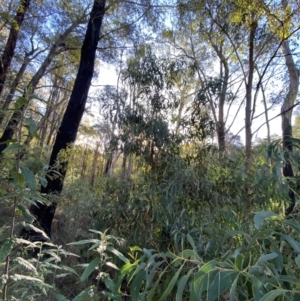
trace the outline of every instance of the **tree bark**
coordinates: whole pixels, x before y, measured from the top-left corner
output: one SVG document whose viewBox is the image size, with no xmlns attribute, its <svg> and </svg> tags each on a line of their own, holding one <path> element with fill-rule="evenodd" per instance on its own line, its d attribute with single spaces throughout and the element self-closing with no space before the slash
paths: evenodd
<svg viewBox="0 0 300 301">
<path fill-rule="evenodd" d="M 246 95 L 245 118 L 245 138 L 246 160 L 245 171 L 248 178 L 251 175 L 252 163 L 252 118 L 251 120 L 252 112 L 252 98 L 253 76 L 255 68 L 254 59 L 254 43 L 256 32 L 257 27 L 257 23 L 253 15 L 252 23 L 250 28 L 249 41 L 249 58 L 248 65 L 249 63 L 248 72 L 248 79 L 246 85 Z M 250 197 L 250 191 L 249 180 L 246 180 L 245 185 L 246 206 L 247 210 L 247 215 L 249 216 L 251 212 L 252 207 L 252 203 Z"/>
<path fill-rule="evenodd" d="M 7 75 L 12 59 L 14 55 L 16 44 L 18 39 L 19 31 L 24 19 L 24 17 L 29 7 L 30 3 L 31 0 L 21 0 L 20 3 L 17 13 L 12 23 L 8 39 L 3 52 L 0 63 L 0 94 L 1 96 L 3 90 Z"/>
<path fill-rule="evenodd" d="M 222 86 L 221 91 L 219 96 L 218 107 L 218 120 L 215 120 L 216 124 L 216 129 L 217 133 L 219 150 L 222 158 L 222 154 L 224 153 L 226 147 L 225 134 L 224 108 L 225 104 L 227 91 L 228 87 L 229 73 L 229 68 L 227 60 L 223 53 L 222 44 L 219 49 L 217 45 L 213 44 L 211 40 L 213 49 L 214 49 L 218 56 L 221 62 L 220 72 L 220 76 L 223 82 L 222 81 Z"/>
<path fill-rule="evenodd" d="M 91 169 L 90 184 L 92 188 L 94 185 L 95 180 L 96 176 L 97 162 L 100 154 L 99 153 L 100 143 L 98 142 L 97 141 L 93 156 L 92 168 Z"/>
<path fill-rule="evenodd" d="M 283 148 L 286 150 L 285 155 L 285 163 L 283 167 L 283 175 L 286 177 L 294 177 L 292 166 L 289 159 L 289 154 L 293 149 L 290 139 L 292 136 L 292 116 L 293 106 L 297 97 L 299 84 L 299 71 L 294 61 L 289 45 L 289 41 L 287 40 L 282 42 L 282 49 L 284 56 L 286 65 L 288 70 L 289 80 L 289 85 L 288 92 L 285 98 L 281 108 L 282 126 L 282 130 Z M 295 197 L 293 184 L 291 181 L 289 184 L 289 190 L 290 206 L 287 208 L 286 213 L 288 215 L 293 211 L 295 204 Z"/>
<path fill-rule="evenodd" d="M 81 119 L 83 115 L 94 70 L 94 66 L 96 53 L 100 30 L 105 12 L 105 4 L 106 0 L 95 0 L 93 6 L 90 16 L 81 52 L 80 64 L 68 105 L 61 124 L 57 134 L 50 158 L 48 183 L 46 187 L 42 187 L 41 193 L 48 194 L 58 194 L 62 191 L 64 178 L 65 177 L 68 164 L 67 160 L 61 163 L 60 166 L 56 166 L 56 164 L 60 151 L 64 150 L 73 143 L 75 142 L 76 137 Z M 49 206 L 39 204 L 39 207 L 31 206 L 31 211 L 35 216 L 37 221 L 49 237 L 51 234 L 51 226 L 57 204 L 58 203 L 54 202 Z M 58 173 L 60 173 L 60 177 L 54 176 Z"/>
</svg>

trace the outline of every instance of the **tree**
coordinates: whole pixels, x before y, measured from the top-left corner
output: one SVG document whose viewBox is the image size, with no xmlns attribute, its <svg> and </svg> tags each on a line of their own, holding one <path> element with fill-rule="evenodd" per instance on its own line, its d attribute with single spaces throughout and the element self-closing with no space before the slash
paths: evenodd
<svg viewBox="0 0 300 301">
<path fill-rule="evenodd" d="M 23 96 L 24 101 L 19 105 L 14 112 L 11 117 L 0 139 L 0 155 L 9 144 L 11 139 L 12 139 L 18 125 L 20 121 L 21 117 L 29 103 L 31 99 L 31 95 L 35 90 L 39 81 L 44 75 L 46 71 L 50 66 L 52 61 L 57 54 L 62 50 L 61 45 L 76 27 L 84 21 L 81 20 L 85 19 L 85 14 L 84 16 L 73 21 L 71 25 L 59 36 L 50 49 L 46 57 L 36 73 L 31 79 Z"/>
<path fill-rule="evenodd" d="M 85 107 L 91 82 L 93 76 L 96 53 L 102 23 L 106 10 L 106 0 L 95 0 L 91 11 L 85 36 L 81 50 L 81 55 L 79 67 L 70 99 L 56 137 L 52 151 L 49 164 L 48 182 L 46 186 L 41 188 L 41 193 L 50 194 L 58 194 L 62 191 L 63 185 L 63 179 L 66 174 L 68 162 L 66 159 L 57 166 L 57 162 L 59 154 L 62 150 L 65 150 L 72 145 L 75 141 L 79 126 Z M 37 221 L 48 236 L 51 236 L 51 226 L 57 204 L 55 201 L 51 205 L 41 204 L 37 207 L 36 205 L 31 206 L 31 211 L 34 215 Z M 59 178 L 56 173 L 60 174 Z"/>
<path fill-rule="evenodd" d="M 282 50 L 284 57 L 286 66 L 288 71 L 289 81 L 289 86 L 283 103 L 281 108 L 282 120 L 282 130 L 283 148 L 289 152 L 293 151 L 292 141 L 291 143 L 290 139 L 293 136 L 292 131 L 292 117 L 293 107 L 298 94 L 299 84 L 299 70 L 296 65 L 294 61 L 292 53 L 290 49 L 289 42 L 288 40 L 284 40 L 282 44 Z M 286 151 L 286 160 L 283 169 L 283 175 L 290 178 L 294 177 L 293 169 L 290 161 L 288 153 Z M 295 199 L 295 195 L 292 182 L 290 183 L 289 196 L 291 201 L 289 206 L 286 211 L 287 214 L 291 213 L 294 208 L 296 200 Z"/>
<path fill-rule="evenodd" d="M 26 12 L 29 7 L 30 3 L 31 0 L 21 0 L 20 3 L 18 10 L 14 19 L 11 25 L 11 27 L 7 42 L 0 60 L 0 95 L 2 93 L 6 79 L 8 70 L 10 66 L 14 53 L 20 30 L 20 28 L 24 19 Z"/>
</svg>

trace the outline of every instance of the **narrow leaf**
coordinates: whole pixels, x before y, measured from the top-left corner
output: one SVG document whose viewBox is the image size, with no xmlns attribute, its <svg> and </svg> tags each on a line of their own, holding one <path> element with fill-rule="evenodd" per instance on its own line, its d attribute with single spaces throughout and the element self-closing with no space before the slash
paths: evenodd
<svg viewBox="0 0 300 301">
<path fill-rule="evenodd" d="M 27 168 L 28 167 L 20 166 L 20 169 L 23 176 L 27 184 L 31 191 L 36 191 L 36 182 L 35 177 L 32 171 Z"/>
<path fill-rule="evenodd" d="M 299 254 L 300 254 L 300 244 L 292 237 L 288 235 L 284 234 L 283 234 L 280 236 L 290 244 L 290 245 L 294 250 L 295 251 Z"/>
<path fill-rule="evenodd" d="M 254 220 L 255 228 L 258 229 L 260 228 L 262 224 L 265 219 L 270 217 L 272 216 L 276 216 L 278 215 L 271 211 L 261 211 L 255 215 Z"/>
<path fill-rule="evenodd" d="M 185 264 L 182 264 L 178 271 L 175 274 L 169 283 L 167 288 L 166 290 L 160 298 L 159 301 L 162 301 L 166 299 L 166 298 L 170 293 L 174 287 L 177 281 L 182 269 L 184 265 Z"/>
<path fill-rule="evenodd" d="M 7 152 L 11 151 L 18 150 L 22 149 L 24 147 L 20 144 L 18 143 L 14 143 L 12 144 L 11 144 L 3 150 L 3 152 Z"/>
<path fill-rule="evenodd" d="M 99 264 L 101 260 L 98 256 L 97 258 L 96 258 L 90 262 L 88 266 L 86 268 L 82 275 L 81 274 L 80 280 L 83 281 L 87 279 Z"/>
<path fill-rule="evenodd" d="M 82 245 L 90 243 L 96 243 L 100 241 L 97 239 L 89 239 L 87 240 L 83 240 L 75 242 L 68 243 L 67 245 Z"/>
<path fill-rule="evenodd" d="M 222 294 L 231 287 L 231 286 L 233 282 L 236 277 L 237 273 L 236 271 L 232 271 L 228 270 L 230 271 L 221 271 L 216 275 L 214 280 L 208 291 L 208 299 L 211 300 L 215 300 Z"/>
<path fill-rule="evenodd" d="M 190 276 L 194 271 L 194 269 L 191 269 L 188 273 L 188 274 L 183 276 L 180 280 L 178 284 L 178 287 L 176 295 L 176 301 L 182 301 L 182 296 L 188 280 Z"/>
<path fill-rule="evenodd" d="M 287 291 L 286 290 L 278 289 L 277 290 L 273 290 L 264 295 L 260 300 L 261 301 L 271 301 L 275 300 L 278 296 L 284 295 Z"/>
<path fill-rule="evenodd" d="M 69 301 L 69 299 L 68 299 L 62 295 L 60 294 L 54 294 L 54 298 L 55 297 L 57 301 Z"/>
<path fill-rule="evenodd" d="M 14 244 L 14 240 L 10 238 L 7 238 L 3 243 L 0 250 L 0 263 L 4 262 L 4 261 L 6 258 L 10 253 L 13 248 Z"/>
<path fill-rule="evenodd" d="M 18 208 L 21 212 L 25 222 L 31 224 L 32 224 L 35 219 L 34 216 L 32 216 L 29 210 L 26 206 L 22 204 L 18 204 Z"/>
<path fill-rule="evenodd" d="M 80 293 L 73 299 L 71 300 L 74 301 L 81 301 L 94 300 L 92 299 L 94 296 L 94 286 L 91 286 L 87 288 Z"/>
<path fill-rule="evenodd" d="M 107 249 L 108 250 L 118 257 L 121 260 L 125 263 L 127 263 L 129 260 L 120 252 L 111 246 L 108 246 Z"/>
</svg>

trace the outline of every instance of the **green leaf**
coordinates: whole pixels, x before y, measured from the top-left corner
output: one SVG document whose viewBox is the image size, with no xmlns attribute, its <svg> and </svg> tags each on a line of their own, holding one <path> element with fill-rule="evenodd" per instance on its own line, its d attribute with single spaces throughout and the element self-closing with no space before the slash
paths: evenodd
<svg viewBox="0 0 300 301">
<path fill-rule="evenodd" d="M 36 275 L 37 271 L 34 265 L 21 257 L 18 257 L 13 260 L 19 264 L 17 265 L 19 265 L 30 271 L 34 272 Z"/>
<path fill-rule="evenodd" d="M 0 250 L 0 263 L 4 262 L 6 258 L 10 253 L 14 246 L 14 240 L 10 238 L 6 238 L 3 243 Z"/>
<path fill-rule="evenodd" d="M 150 273 L 146 275 L 146 282 L 145 289 L 148 289 L 152 284 L 153 279 L 156 273 L 156 272 L 160 272 L 157 270 L 163 263 L 163 261 L 158 261 L 160 262 L 156 262 L 152 267 Z"/>
<path fill-rule="evenodd" d="M 202 262 L 201 258 L 199 256 L 194 250 L 187 249 L 185 250 L 184 250 L 178 254 L 178 257 L 183 257 L 181 258 L 195 260 L 201 262 Z"/>
<path fill-rule="evenodd" d="M 130 247 L 130 252 L 138 251 L 143 252 L 143 251 L 140 247 L 136 246 L 132 247 Z"/>
<path fill-rule="evenodd" d="M 190 234 L 187 234 L 187 239 L 188 241 L 191 245 L 194 251 L 196 250 L 195 244 L 192 237 L 191 238 Z"/>
<path fill-rule="evenodd" d="M 235 259 L 235 266 L 239 271 L 243 270 L 243 264 L 245 256 L 242 254 L 237 254 L 236 258 Z"/>
<path fill-rule="evenodd" d="M 250 280 L 252 284 L 252 287 L 255 287 L 257 290 L 261 295 L 262 296 L 264 296 L 267 292 L 266 288 L 265 288 L 263 283 L 256 277 L 248 273 L 243 275 Z"/>
<path fill-rule="evenodd" d="M 29 227 L 29 229 L 41 234 L 42 236 L 48 240 L 50 240 L 50 239 L 44 231 L 32 225 L 33 224 L 24 223 L 24 227 L 28 229 Z"/>
<path fill-rule="evenodd" d="M 265 219 L 270 217 L 272 216 L 276 216 L 278 215 L 271 211 L 261 211 L 255 215 L 254 220 L 255 228 L 258 229 L 260 228 L 262 224 Z"/>
<path fill-rule="evenodd" d="M 43 281 L 41 279 L 25 275 L 17 274 L 15 274 L 10 277 L 15 281 L 19 281 L 23 280 L 35 282 L 43 283 Z"/>
<path fill-rule="evenodd" d="M 87 279 L 99 264 L 101 260 L 98 256 L 97 258 L 96 258 L 90 262 L 88 266 L 86 268 L 82 275 L 81 274 L 80 280 L 83 281 Z"/>
<path fill-rule="evenodd" d="M 278 255 L 275 260 L 276 264 L 276 267 L 279 272 L 281 272 L 283 269 L 283 257 L 276 243 L 271 239 L 268 241 L 270 241 L 274 250 L 277 254 Z"/>
<path fill-rule="evenodd" d="M 4 149 L 3 152 L 3 153 L 6 152 L 17 150 L 19 150 L 23 148 L 24 147 L 20 144 L 18 143 L 15 143 L 11 144 Z"/>
<path fill-rule="evenodd" d="M 121 260 L 125 263 L 127 263 L 129 260 L 120 252 L 113 247 L 112 246 L 108 246 L 107 249 L 108 250 L 118 257 Z"/>
<path fill-rule="evenodd" d="M 44 187 L 46 187 L 48 183 L 47 179 L 44 177 L 39 176 L 39 180 L 40 184 Z"/>
<path fill-rule="evenodd" d="M 94 295 L 94 286 L 91 286 L 87 288 L 80 293 L 73 299 L 71 300 L 74 301 L 80 301 L 95 300 L 93 299 Z"/>
<path fill-rule="evenodd" d="M 203 271 L 199 271 L 196 275 L 192 285 L 193 286 L 194 294 L 198 296 L 201 296 L 203 292 L 208 291 L 216 275 L 218 274 L 219 270 L 215 269 L 213 270 L 208 271 L 210 272 L 204 273 Z"/>
<path fill-rule="evenodd" d="M 28 123 L 29 127 L 29 134 L 32 135 L 33 135 L 36 130 L 37 127 L 35 121 L 30 117 L 28 118 L 26 118 L 26 122 Z"/>
<path fill-rule="evenodd" d="M 275 289 L 277 290 L 273 290 L 264 295 L 260 300 L 261 301 L 272 301 L 274 300 L 279 296 L 283 295 L 288 291 L 280 289 Z"/>
<path fill-rule="evenodd" d="M 146 273 L 144 269 L 141 269 L 134 277 L 132 282 L 131 283 L 130 287 L 131 299 L 133 301 L 140 301 L 140 292 L 142 283 L 146 280 L 145 279 Z"/>
<path fill-rule="evenodd" d="M 290 245 L 294 250 L 295 251 L 299 254 L 300 254 L 300 244 L 292 237 L 285 234 L 283 234 L 280 236 L 290 244 Z"/>
<path fill-rule="evenodd" d="M 26 98 L 21 96 L 22 97 L 20 97 L 16 100 L 14 104 L 14 108 L 15 110 L 19 110 L 21 107 L 27 103 L 27 99 Z"/>
<path fill-rule="evenodd" d="M 300 255 L 298 255 L 295 259 L 295 261 L 298 267 L 300 267 Z"/>
<path fill-rule="evenodd" d="M 182 301 L 182 296 L 188 280 L 190 276 L 194 271 L 194 269 L 191 269 L 188 273 L 188 274 L 183 276 L 180 280 L 178 284 L 178 286 L 176 296 L 176 301 Z"/>
<path fill-rule="evenodd" d="M 106 265 L 116 270 L 119 270 L 119 268 L 114 264 L 110 262 L 105 262 L 105 266 Z"/>
<path fill-rule="evenodd" d="M 34 216 L 32 216 L 29 210 L 26 206 L 22 204 L 18 204 L 18 208 L 21 212 L 25 222 L 31 224 L 33 223 L 35 219 Z"/>
<path fill-rule="evenodd" d="M 55 297 L 57 301 L 69 301 L 69 299 L 68 299 L 62 295 L 60 294 L 54 294 L 54 298 Z"/>
<path fill-rule="evenodd" d="M 292 228 L 299 233 L 300 233 L 300 227 L 299 223 L 293 220 L 283 220 L 283 224 L 284 224 L 291 227 Z"/>
<path fill-rule="evenodd" d="M 67 245 L 82 245 L 90 243 L 96 243 L 100 241 L 97 239 L 89 239 L 87 240 L 83 240 L 75 242 L 68 243 Z"/>
<path fill-rule="evenodd" d="M 7 194 L 9 195 L 5 195 L 0 197 L 0 201 L 5 200 L 7 200 L 15 197 L 17 195 L 15 194 Z"/>
<path fill-rule="evenodd" d="M 167 288 L 163 294 L 160 298 L 159 301 L 161 301 L 165 300 L 170 293 L 174 287 L 177 281 L 183 267 L 184 267 L 185 263 L 181 265 L 181 266 L 175 274 L 169 283 Z"/>
<path fill-rule="evenodd" d="M 154 295 L 157 288 L 161 281 L 161 279 L 164 274 L 166 270 L 166 269 L 160 273 L 159 276 L 154 285 L 151 289 L 147 297 L 147 301 L 153 301 L 154 299 Z"/>
<path fill-rule="evenodd" d="M 239 273 L 238 275 L 232 284 L 230 290 L 230 297 L 229 301 L 235 301 L 236 299 L 236 290 L 237 284 L 239 277 Z"/>
<path fill-rule="evenodd" d="M 263 263 L 270 260 L 274 259 L 279 256 L 278 255 L 276 252 L 273 252 L 269 254 L 264 254 L 260 256 L 259 261 L 258 259 L 257 264 L 259 263 Z"/>
<path fill-rule="evenodd" d="M 215 267 L 218 262 L 216 260 L 212 260 L 202 266 L 200 269 L 200 271 L 207 273 L 210 271 L 212 271 Z"/>
<path fill-rule="evenodd" d="M 215 277 L 213 282 L 210 287 L 208 291 L 208 300 L 212 300 L 211 301 L 215 300 L 222 294 L 231 287 L 232 284 L 234 280 L 232 279 L 236 278 L 237 272 L 235 271 L 223 271 L 221 270 Z"/>
<path fill-rule="evenodd" d="M 238 235 L 249 236 L 247 233 L 241 230 L 233 230 L 235 231 L 231 231 L 225 234 L 224 239 L 225 240 L 229 238 L 229 237 L 233 237 Z"/>
<path fill-rule="evenodd" d="M 36 191 L 36 182 L 35 177 L 32 171 L 27 168 L 28 167 L 20 166 L 20 169 L 23 176 L 27 184 L 31 191 Z"/>
</svg>

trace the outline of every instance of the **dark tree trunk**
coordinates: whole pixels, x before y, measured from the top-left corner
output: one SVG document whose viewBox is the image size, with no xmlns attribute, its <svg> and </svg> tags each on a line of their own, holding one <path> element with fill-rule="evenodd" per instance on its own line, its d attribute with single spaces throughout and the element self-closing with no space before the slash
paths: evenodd
<svg viewBox="0 0 300 301">
<path fill-rule="evenodd" d="M 65 177 L 68 163 L 67 161 L 61 163 L 59 167 L 55 167 L 60 151 L 65 149 L 75 141 L 81 119 L 83 115 L 90 86 L 94 70 L 94 65 L 98 41 L 103 18 L 105 13 L 105 4 L 106 0 L 95 0 L 93 6 L 90 17 L 81 52 L 81 56 L 79 68 L 77 75 L 67 108 L 60 127 L 58 131 L 51 155 L 49 166 L 49 175 L 52 177 L 48 177 L 48 184 L 46 187 L 42 187 L 41 193 L 49 194 L 51 193 L 58 194 L 62 191 L 64 178 Z M 39 207 L 31 206 L 31 211 L 35 216 L 37 221 L 49 237 L 51 234 L 51 226 L 57 204 L 55 202 L 48 206 L 39 204 Z M 54 167 L 56 173 L 59 172 L 61 176 L 59 177 L 54 177 L 53 169 Z"/>
<path fill-rule="evenodd" d="M 24 19 L 25 14 L 29 7 L 30 3 L 31 0 L 21 0 L 20 3 L 17 13 L 11 25 L 11 27 L 7 42 L 4 49 L 1 59 L 0 64 L 0 95 L 2 93 L 6 79 L 9 67 L 10 67 L 12 59 L 13 58 L 16 45 L 18 39 L 19 31 Z"/>
<path fill-rule="evenodd" d="M 250 28 L 249 41 L 249 60 L 248 62 L 249 66 L 248 75 L 248 79 L 246 85 L 246 95 L 245 118 L 245 140 L 246 158 L 245 171 L 248 178 L 251 175 L 251 171 L 253 162 L 252 153 L 252 118 L 251 120 L 252 112 L 252 98 L 253 76 L 255 68 L 254 57 L 254 43 L 257 27 L 257 21 L 255 20 L 255 16 L 253 16 L 252 23 Z M 246 214 L 250 217 L 252 206 L 252 201 L 250 195 L 250 180 L 248 179 L 245 182 L 246 210 Z"/>
</svg>

